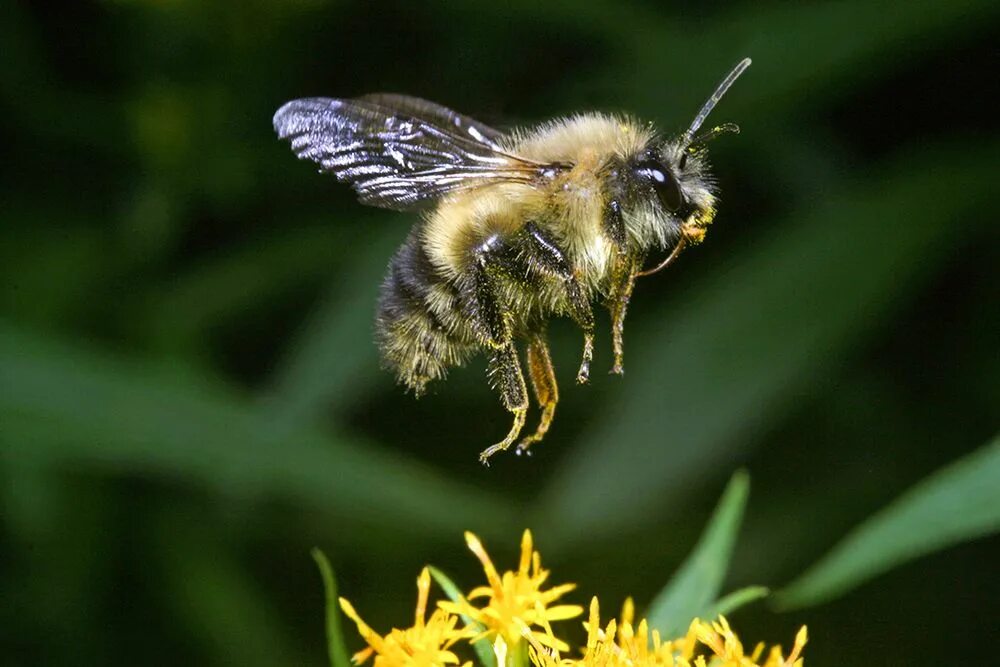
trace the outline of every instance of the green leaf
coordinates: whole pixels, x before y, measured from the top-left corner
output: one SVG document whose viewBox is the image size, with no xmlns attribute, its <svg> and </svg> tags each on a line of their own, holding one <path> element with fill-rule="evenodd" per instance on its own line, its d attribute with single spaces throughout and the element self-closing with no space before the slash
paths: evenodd
<svg viewBox="0 0 1000 667">
<path fill-rule="evenodd" d="M 431 565 L 429 569 L 432 576 L 450 600 L 457 603 L 463 601 L 464 597 L 461 591 L 446 574 Z M 483 667 L 496 667 L 496 656 L 489 641 L 484 638 L 472 643 Z M 486 628 L 463 613 L 460 618 L 469 626 L 475 628 L 477 632 L 484 632 Z"/>
<path fill-rule="evenodd" d="M 318 548 L 312 548 L 311 554 L 320 571 L 323 582 L 325 594 L 325 624 L 328 656 L 331 667 L 350 667 L 351 663 L 344 639 L 338 600 L 338 591 L 335 577 L 331 565 L 323 552 Z"/>
<path fill-rule="evenodd" d="M 849 533 L 832 551 L 777 595 L 776 602 L 781 608 L 790 609 L 815 605 L 838 597 L 876 576 L 914 559 L 950 546 L 1000 531 L 1000 436 L 991 443 L 936 472 Z"/>
<path fill-rule="evenodd" d="M 151 552 L 151 562 L 144 567 L 143 583 L 159 588 L 159 600 L 169 607 L 178 629 L 210 653 L 213 659 L 203 659 L 206 664 L 231 664 L 249 667 L 264 667 L 283 664 L 304 664 L 304 657 L 292 636 L 288 622 L 275 607 L 263 580 L 251 574 L 245 564 L 238 559 L 226 538 L 210 523 L 192 520 L 193 506 L 175 502 L 150 524 L 156 528 L 156 543 Z"/>
<path fill-rule="evenodd" d="M 643 517 L 664 515 L 665 508 L 681 503 L 706 474 L 752 442 L 753 435 L 792 408 L 812 385 L 909 301 L 928 275 L 949 260 L 954 236 L 974 234 L 976 226 L 991 224 L 992 218 L 977 214 L 993 196 L 992 188 L 980 175 L 992 168 L 998 146 L 988 142 L 975 147 L 966 143 L 909 154 L 871 170 L 864 178 L 773 223 L 772 233 L 727 261 L 726 270 L 699 277 L 672 275 L 686 284 L 678 299 L 657 304 L 657 295 L 640 284 L 631 302 L 648 301 L 652 312 L 645 327 L 631 330 L 625 378 L 606 405 L 607 417 L 595 420 L 541 494 L 533 525 L 543 525 L 549 542 L 565 553 L 585 540 L 591 544 L 626 529 L 646 528 Z"/>
<path fill-rule="evenodd" d="M 652 4 L 610 2 L 572 3 L 572 11 L 558 4 L 517 0 L 517 13 L 544 21 L 558 17 L 559 24 L 604 36 L 618 54 L 600 74 L 588 69 L 559 78 L 553 99 L 579 96 L 581 85 L 595 86 L 595 77 L 604 77 L 603 86 L 631 96 L 634 112 L 686 123 L 727 68 L 746 55 L 756 63 L 737 88 L 745 91 L 727 95 L 721 112 L 743 124 L 751 117 L 772 120 L 792 107 L 825 108 L 833 98 L 844 95 L 844 85 L 837 80 L 848 80 L 854 86 L 877 78 L 896 64 L 891 54 L 898 53 L 901 44 L 921 44 L 926 48 L 989 26 L 996 4 L 985 0 L 971 0 L 961 3 L 908 3 L 905 11 L 888 13 L 880 3 L 852 2 L 822 3 L 732 3 L 696 29 Z M 510 2 L 470 5 L 467 11 L 509 16 L 513 10 Z M 723 44 L 725 48 L 707 51 L 704 44 Z M 768 39 L 767 34 L 783 34 L 781 40 Z M 668 75 L 670 86 L 660 85 Z"/>
<path fill-rule="evenodd" d="M 158 294 L 144 295 L 143 308 L 135 314 L 148 323 L 157 342 L 163 350 L 183 350 L 189 346 L 204 343 L 205 331 L 267 302 L 287 294 L 291 288 L 328 275 L 331 267 L 338 259 L 336 249 L 344 243 L 345 233 L 325 224 L 254 240 L 232 250 L 220 257 L 215 256 L 174 279 Z"/>
<path fill-rule="evenodd" d="M 709 611 L 701 617 L 706 620 L 716 619 L 721 615 L 728 614 L 746 605 L 763 598 L 767 597 L 770 593 L 770 588 L 759 586 L 750 586 L 738 590 L 726 595 L 715 602 L 711 607 Z"/>
<path fill-rule="evenodd" d="M 671 580 L 652 602 L 647 616 L 651 627 L 658 629 L 665 638 L 683 635 L 694 617 L 704 617 L 717 597 L 728 569 L 729 563 L 741 523 L 749 492 L 749 476 L 742 471 L 735 474 L 728 485 L 697 545 Z"/>
<path fill-rule="evenodd" d="M 340 267 L 337 277 L 316 310 L 310 316 L 275 369 L 274 379 L 267 395 L 267 404 L 275 418 L 292 423 L 308 421 L 319 415 L 337 414 L 364 397 L 372 384 L 386 377 L 379 373 L 377 351 L 372 339 L 372 323 L 386 261 L 401 241 L 400 230 L 379 220 L 364 228 L 371 237 L 357 244 L 359 250 L 348 266 Z"/>
<path fill-rule="evenodd" d="M 288 500 L 323 512 L 340 523 L 340 534 L 350 533 L 352 540 L 379 535 L 401 540 L 452 538 L 467 526 L 483 524 L 484 531 L 511 526 L 514 519 L 510 503 L 351 435 L 325 433 L 315 428 L 279 425 L 254 401 L 189 373 L 181 377 L 177 369 L 130 363 L 75 346 L 59 344 L 0 323 L 0 421 L 4 428 L 5 445 L 0 448 L 0 458 L 24 456 L 68 470 L 153 476 L 202 484 L 222 494 L 251 498 L 259 496 Z"/>
</svg>

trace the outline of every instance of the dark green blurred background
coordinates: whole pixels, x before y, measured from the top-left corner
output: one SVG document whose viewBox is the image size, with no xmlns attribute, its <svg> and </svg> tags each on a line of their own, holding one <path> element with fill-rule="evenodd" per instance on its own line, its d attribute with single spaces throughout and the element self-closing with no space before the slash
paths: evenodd
<svg viewBox="0 0 1000 667">
<path fill-rule="evenodd" d="M 556 581 L 578 581 L 577 603 L 596 593 L 612 609 L 627 594 L 646 604 L 691 549 L 729 474 L 746 466 L 754 487 L 727 588 L 757 583 L 780 587 L 818 559 L 847 531 L 937 468 L 977 448 L 994 435 L 1000 413 L 996 105 L 998 6 L 995 2 L 832 3 L 384 2 L 147 2 L 0 3 L 3 144 L 0 354 L 0 640 L 4 664 L 324 664 L 322 588 L 307 551 L 315 544 L 330 554 L 344 593 L 377 629 L 409 621 L 417 569 L 430 560 L 467 586 L 480 576 L 460 531 L 474 529 L 501 563 L 510 563 L 522 527 L 530 526 Z M 502 127 L 586 109 L 629 112 L 680 132 L 726 70 L 745 55 L 755 60 L 711 118 L 739 122 L 744 132 L 711 145 L 724 202 L 706 242 L 666 272 L 638 283 L 626 331 L 626 377 L 595 376 L 588 389 L 571 384 L 581 337 L 566 320 L 553 324 L 554 353 L 563 393 L 554 429 L 529 460 L 501 455 L 485 470 L 475 456 L 504 433 L 510 420 L 485 382 L 481 359 L 415 402 L 380 369 L 370 333 L 379 279 L 416 216 L 362 208 L 349 190 L 296 159 L 272 134 L 271 114 L 291 97 L 392 91 L 423 96 Z M 810 624 L 810 664 L 968 664 L 981 657 L 998 614 L 1000 545 L 994 536 L 914 561 L 826 605 L 783 614 L 760 602 L 733 619 L 745 639 L 789 642 L 799 624 Z M 607 317 L 601 321 L 595 372 L 611 366 Z"/>
</svg>

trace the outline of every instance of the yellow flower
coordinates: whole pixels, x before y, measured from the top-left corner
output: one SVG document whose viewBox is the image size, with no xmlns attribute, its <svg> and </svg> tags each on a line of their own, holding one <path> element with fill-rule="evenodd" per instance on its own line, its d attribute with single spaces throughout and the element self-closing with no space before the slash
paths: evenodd
<svg viewBox="0 0 1000 667">
<path fill-rule="evenodd" d="M 699 642 L 711 649 L 715 656 L 722 660 L 709 663 L 733 667 L 758 667 L 758 660 L 764 651 L 764 643 L 759 643 L 750 656 L 745 656 L 742 645 L 724 617 L 720 616 L 719 620 L 710 624 L 695 619 L 691 627 Z M 773 646 L 766 659 L 759 667 L 802 667 L 803 661 L 800 655 L 807 641 L 807 630 L 804 625 L 797 634 L 792 651 L 787 658 L 783 656 L 781 646 Z"/>
<path fill-rule="evenodd" d="M 646 619 L 641 620 L 637 627 L 633 627 L 634 608 L 631 599 L 626 600 L 620 621 L 611 620 L 605 628 L 600 625 L 598 600 L 595 596 L 591 602 L 588 621 L 584 625 L 587 633 L 587 644 L 580 659 L 560 658 L 559 653 L 548 650 L 536 632 L 529 639 L 532 643 L 529 653 L 530 660 L 538 667 L 691 667 L 690 659 L 694 643 L 693 638 L 689 641 L 683 640 L 662 642 L 657 630 L 650 631 Z"/>
<path fill-rule="evenodd" d="M 522 667 L 529 661 L 536 667 L 803 667 L 802 652 L 807 640 L 807 629 L 802 627 L 787 658 L 779 645 L 766 652 L 763 642 L 748 654 L 724 616 L 710 624 L 694 618 L 685 637 L 665 641 L 643 618 L 636 623 L 632 598 L 626 599 L 619 618 L 601 626 L 598 599 L 593 597 L 584 626 L 587 633 L 586 645 L 579 649 L 579 657 L 565 657 L 571 648 L 553 633 L 551 622 L 578 617 L 584 610 L 578 605 L 552 604 L 576 586 L 566 583 L 543 590 L 550 571 L 541 568 L 540 555 L 534 549 L 530 530 L 523 533 L 518 570 L 499 573 L 477 537 L 467 531 L 466 543 L 483 565 L 488 585 L 475 588 L 467 596 L 453 601 L 440 601 L 428 620 L 427 607 L 431 580 L 429 568 L 424 568 L 417 580 L 418 596 L 413 627 L 392 630 L 383 637 L 367 626 L 347 600 L 340 598 L 341 609 L 356 625 L 369 647 L 352 656 L 357 665 L 374 656 L 374 667 L 471 667 L 472 662 L 462 662 L 452 650 L 459 641 L 466 650 L 478 640 L 489 638 L 498 667 Z M 458 629 L 459 615 L 468 617 L 469 626 Z M 481 607 L 472 606 L 475 599 L 484 601 Z"/>
<path fill-rule="evenodd" d="M 439 607 L 451 613 L 466 615 L 485 628 L 485 635 L 502 635 L 508 645 L 516 646 L 522 637 L 535 626 L 548 630 L 536 636 L 538 641 L 553 649 L 567 651 L 568 645 L 553 636 L 549 627 L 549 622 L 574 618 L 584 611 L 579 605 L 549 605 L 575 588 L 575 584 L 565 584 L 542 590 L 550 571 L 541 568 L 539 552 L 533 550 L 531 531 L 526 530 L 522 538 L 520 560 L 518 570 L 499 574 L 478 538 L 468 531 L 465 535 L 468 546 L 481 562 L 489 585 L 475 588 L 469 593 L 468 598 L 454 602 L 439 602 Z M 479 608 L 472 606 L 470 600 L 485 599 L 485 605 Z"/>
<path fill-rule="evenodd" d="M 558 652 L 547 648 L 554 638 L 550 637 L 544 642 L 541 633 L 532 633 L 527 637 L 530 643 L 529 656 L 535 667 L 802 667 L 801 651 L 807 640 L 806 627 L 799 631 L 791 654 L 785 659 L 779 647 L 773 647 L 764 663 L 757 662 L 764 650 L 764 644 L 759 644 L 750 656 L 744 654 L 742 645 L 724 617 L 711 625 L 697 619 L 693 621 L 686 637 L 671 641 L 662 641 L 657 630 L 650 631 L 644 618 L 634 629 L 632 624 L 634 612 L 631 600 L 626 601 L 620 621 L 611 620 L 605 628 L 600 626 L 598 601 L 595 597 L 591 602 L 589 620 L 584 624 L 588 632 L 587 644 L 580 659 L 561 658 Z M 695 655 L 700 644 L 708 648 L 715 655 Z"/>
<path fill-rule="evenodd" d="M 352 661 L 356 664 L 362 664 L 375 653 L 374 667 L 440 667 L 459 664 L 459 659 L 450 649 L 458 640 L 470 637 L 471 633 L 465 629 L 456 629 L 457 618 L 444 610 L 438 609 L 432 613 L 430 619 L 425 619 L 430 583 L 429 569 L 425 567 L 418 578 L 418 596 L 414 625 L 406 629 L 393 629 L 384 637 L 379 635 L 364 622 L 346 599 L 339 598 L 341 609 L 357 626 L 359 632 L 369 646 L 353 656 Z M 462 667 L 470 667 L 472 662 L 466 662 Z"/>
</svg>

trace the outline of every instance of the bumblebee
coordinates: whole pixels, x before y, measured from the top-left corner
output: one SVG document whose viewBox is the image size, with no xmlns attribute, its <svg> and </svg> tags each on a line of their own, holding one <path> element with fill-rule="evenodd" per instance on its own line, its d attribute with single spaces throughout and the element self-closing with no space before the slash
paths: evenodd
<svg viewBox="0 0 1000 667">
<path fill-rule="evenodd" d="M 385 364 L 395 371 L 400 382 L 420 396 L 427 384 L 482 350 L 488 357 L 488 377 L 514 421 L 505 439 L 481 452 L 482 463 L 519 440 L 530 401 L 517 345 L 525 345 L 528 374 L 541 414 L 537 429 L 517 444 L 518 454 L 544 438 L 552 422 L 559 396 L 545 332 L 549 318 L 568 315 L 583 331 L 583 351 L 576 381 L 587 383 L 594 349 L 595 328 L 592 303 L 601 302 L 610 310 L 614 374 L 623 374 L 623 326 L 635 279 L 666 267 L 688 246 L 700 243 L 716 213 L 717 192 L 706 161 L 705 142 L 724 132 L 738 132 L 736 125 L 726 124 L 698 134 L 706 116 L 752 61 L 744 58 L 719 85 L 683 134 L 665 138 L 651 126 L 625 116 L 585 113 L 506 133 L 431 102 L 397 94 L 373 94 L 354 99 L 308 98 L 287 102 L 273 117 L 274 128 L 300 158 L 318 162 L 321 170 L 352 186 L 363 204 L 398 210 L 431 205 L 390 262 L 377 309 L 376 336 Z M 669 251 L 665 260 L 652 269 L 642 270 L 649 254 Z"/>
</svg>

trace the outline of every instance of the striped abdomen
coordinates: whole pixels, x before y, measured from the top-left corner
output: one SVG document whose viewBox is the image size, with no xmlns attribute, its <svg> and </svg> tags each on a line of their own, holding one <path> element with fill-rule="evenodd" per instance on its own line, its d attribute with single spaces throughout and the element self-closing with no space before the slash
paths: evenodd
<svg viewBox="0 0 1000 667">
<path fill-rule="evenodd" d="M 421 241 L 421 225 L 417 224 L 390 262 L 388 272 L 382 284 L 376 320 L 377 339 L 384 362 L 395 371 L 400 381 L 420 394 L 427 382 L 444 377 L 449 366 L 462 365 L 476 349 L 474 339 L 463 317 L 458 291 L 432 264 Z"/>
</svg>

